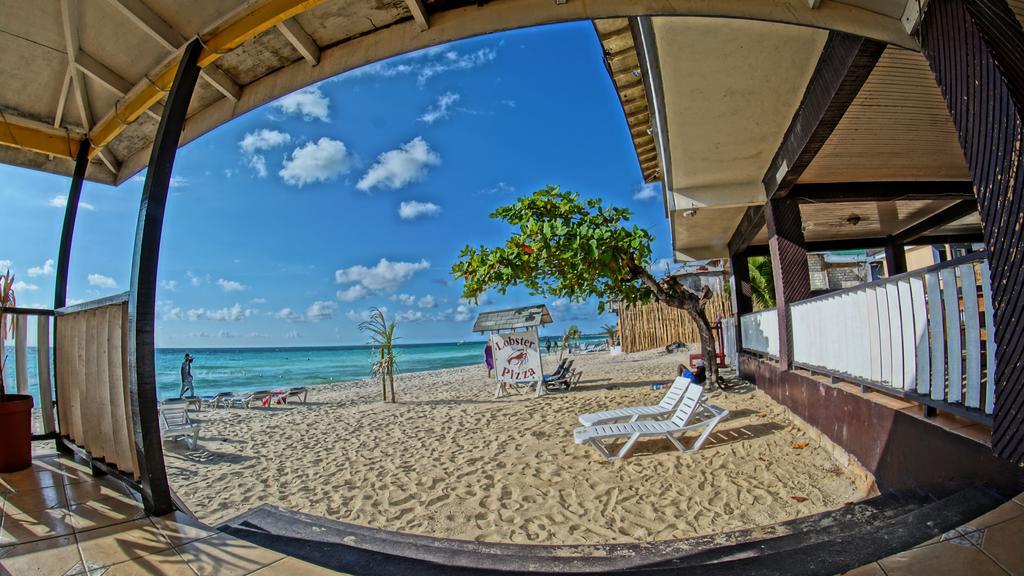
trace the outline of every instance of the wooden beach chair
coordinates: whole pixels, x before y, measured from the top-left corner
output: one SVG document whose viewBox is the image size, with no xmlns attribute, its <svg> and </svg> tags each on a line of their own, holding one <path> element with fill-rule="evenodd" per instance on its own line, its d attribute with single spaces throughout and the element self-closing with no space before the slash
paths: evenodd
<svg viewBox="0 0 1024 576">
<path fill-rule="evenodd" d="M 197 448 L 200 425 L 191 421 L 188 412 L 188 402 L 183 400 L 163 401 L 159 408 L 161 433 L 163 439 L 184 438 L 188 446 L 193 450 Z"/>
<path fill-rule="evenodd" d="M 673 414 L 676 410 L 686 391 L 692 382 L 691 378 L 680 376 L 675 379 L 666 393 L 657 405 L 627 407 L 599 412 L 583 414 L 578 417 L 580 423 L 584 426 L 590 426 L 624 420 L 634 422 L 641 419 L 650 420 L 657 420 Z"/>
<path fill-rule="evenodd" d="M 698 450 L 719 422 L 729 414 L 727 410 L 700 402 L 704 386 L 692 384 L 686 389 L 682 400 L 671 419 L 658 421 L 639 420 L 634 422 L 606 424 L 578 427 L 574 432 L 575 444 L 590 444 L 609 462 L 627 457 L 641 437 L 662 436 L 668 438 L 679 451 L 684 453 Z M 704 430 L 689 449 L 675 436 L 697 430 Z M 603 442 L 622 437 L 628 438 L 619 451 L 613 454 L 609 452 Z"/>
</svg>

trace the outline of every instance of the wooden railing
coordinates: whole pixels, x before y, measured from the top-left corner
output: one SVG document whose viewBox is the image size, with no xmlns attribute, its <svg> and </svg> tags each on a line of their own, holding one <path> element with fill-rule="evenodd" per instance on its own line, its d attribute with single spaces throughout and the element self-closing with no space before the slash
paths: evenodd
<svg viewBox="0 0 1024 576">
<path fill-rule="evenodd" d="M 778 314 L 775 308 L 742 315 L 740 319 L 740 327 L 743 350 L 776 358 L 779 354 L 779 341 Z"/>
<path fill-rule="evenodd" d="M 983 254 L 973 254 L 934 266 L 791 304 L 792 346 L 794 364 L 896 394 L 983 422 L 990 422 L 994 407 L 995 341 L 988 263 Z"/>
<path fill-rule="evenodd" d="M 92 457 L 137 479 L 139 470 L 130 409 L 128 347 L 128 293 L 56 310 L 55 363 L 59 415 L 62 436 L 84 450 Z"/>
<path fill-rule="evenodd" d="M 50 336 L 53 311 L 46 309 L 20 308 L 7 308 L 2 310 L 14 326 L 14 358 L 8 358 L 4 383 L 9 387 L 11 382 L 8 378 L 13 371 L 16 393 L 26 395 L 30 395 L 33 389 L 37 390 L 39 401 L 35 408 L 40 410 L 41 418 L 37 421 L 33 419 L 33 438 L 40 439 L 54 437 L 57 428 L 54 415 L 53 389 L 50 360 Z M 28 346 L 29 323 L 35 318 L 37 340 L 34 383 L 30 375 L 30 368 L 33 361 L 29 359 Z M 5 334 L 0 333 L 0 354 L 7 354 Z"/>
</svg>

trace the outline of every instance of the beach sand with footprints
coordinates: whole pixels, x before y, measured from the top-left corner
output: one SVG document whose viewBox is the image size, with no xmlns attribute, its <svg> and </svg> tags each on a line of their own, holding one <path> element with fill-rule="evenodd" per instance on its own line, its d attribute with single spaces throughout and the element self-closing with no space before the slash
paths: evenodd
<svg viewBox="0 0 1024 576">
<path fill-rule="evenodd" d="M 399 403 L 382 404 L 379 383 L 367 381 L 312 388 L 307 405 L 291 404 L 263 409 L 215 409 L 194 414 L 202 424 L 201 449 L 193 453 L 168 441 L 165 452 L 171 485 L 201 519 L 213 525 L 261 504 L 268 503 L 337 520 L 398 531 L 491 542 L 559 544 L 627 543 L 681 538 L 766 525 L 836 508 L 864 497 L 862 476 L 839 460 L 765 394 L 745 384 L 732 391 L 711 391 L 709 401 L 732 412 L 698 453 L 681 454 L 666 440 L 639 441 L 631 459 L 607 463 L 591 447 L 575 445 L 572 434 L 578 414 L 625 406 L 657 403 L 664 392 L 649 385 L 670 381 L 687 354 L 653 351 L 627 355 L 577 355 L 575 365 L 584 372 L 578 389 L 537 398 L 527 393 L 494 400 L 494 384 L 482 366 L 400 375 L 396 382 Z M 548 357 L 544 364 L 550 370 L 556 359 Z"/>
</svg>

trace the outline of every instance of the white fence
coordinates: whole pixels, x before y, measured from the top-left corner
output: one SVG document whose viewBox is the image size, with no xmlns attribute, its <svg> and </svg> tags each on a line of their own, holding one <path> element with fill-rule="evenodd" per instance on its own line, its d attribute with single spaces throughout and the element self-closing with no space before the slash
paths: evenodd
<svg viewBox="0 0 1024 576">
<path fill-rule="evenodd" d="M 730 366 L 738 369 L 739 363 L 738 352 L 736 346 L 736 320 L 733 318 L 721 318 L 721 326 L 722 348 Z"/>
<path fill-rule="evenodd" d="M 988 263 L 983 254 L 974 254 L 935 266 L 791 304 L 792 348 L 794 364 L 850 377 L 854 381 L 903 394 L 912 393 L 937 402 L 979 410 L 990 416 L 994 408 L 995 340 Z M 747 348 L 748 325 L 744 323 L 744 348 Z"/>
<path fill-rule="evenodd" d="M 5 365 L 5 374 L 4 383 L 8 392 L 26 395 L 33 394 L 37 399 L 33 407 L 40 412 L 40 419 L 33 418 L 32 433 L 38 435 L 53 434 L 56 429 L 53 405 L 53 387 L 51 375 L 50 352 L 50 340 L 52 312 L 47 310 L 19 309 L 6 309 L 7 321 L 14 327 L 13 341 L 6 340 L 7 334 L 0 332 L 0 354 L 8 355 L 7 345 L 12 343 L 14 350 L 13 357 L 8 356 Z M 34 324 L 37 345 L 34 354 L 30 354 L 29 339 L 30 324 Z"/>
<path fill-rule="evenodd" d="M 740 316 L 740 325 L 742 344 L 744 350 L 775 357 L 779 356 L 779 337 L 778 314 L 775 308 L 747 314 Z"/>
</svg>

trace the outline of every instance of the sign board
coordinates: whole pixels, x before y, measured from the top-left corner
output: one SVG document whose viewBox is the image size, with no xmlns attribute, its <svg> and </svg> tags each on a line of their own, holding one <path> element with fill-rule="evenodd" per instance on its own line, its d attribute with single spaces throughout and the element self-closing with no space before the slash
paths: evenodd
<svg viewBox="0 0 1024 576">
<path fill-rule="evenodd" d="M 537 330 L 529 330 L 498 334 L 494 334 L 490 336 L 496 376 L 499 383 L 542 382 L 543 376 Z"/>
</svg>

